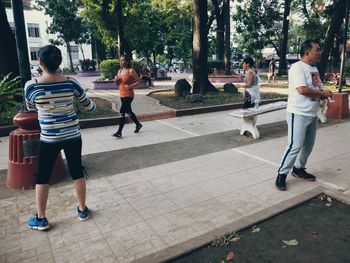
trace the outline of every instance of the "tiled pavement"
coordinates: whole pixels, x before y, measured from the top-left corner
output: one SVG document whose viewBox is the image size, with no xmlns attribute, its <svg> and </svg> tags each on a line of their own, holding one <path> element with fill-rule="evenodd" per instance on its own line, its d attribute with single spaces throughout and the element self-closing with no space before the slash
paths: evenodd
<svg viewBox="0 0 350 263">
<path fill-rule="evenodd" d="M 307 167 L 321 179 L 317 183 L 303 181 L 293 178 L 288 178 L 288 191 L 282 192 L 275 189 L 274 184 L 276 170 L 286 144 L 286 136 L 265 141 L 261 140 L 249 145 L 150 167 L 88 180 L 87 204 L 92 211 L 92 218 L 85 222 L 79 222 L 75 214 L 76 200 L 72 184 L 51 187 L 47 213 L 52 229 L 43 233 L 26 229 L 26 220 L 35 210 L 35 199 L 33 191 L 18 192 L 18 196 L 0 199 L 0 262 L 130 262 L 201 235 L 289 199 L 300 195 L 320 185 L 335 188 L 350 189 L 349 167 L 350 143 L 348 133 L 350 122 L 343 122 L 319 129 L 316 145 Z M 141 134 L 132 134 L 132 125 L 126 125 L 125 136 L 121 141 L 110 136 L 115 127 L 106 127 L 83 130 L 84 154 L 102 152 L 200 136 L 240 128 L 241 120 L 230 117 L 227 112 L 213 113 L 146 122 Z M 278 111 L 259 117 L 259 124 L 279 121 L 285 119 L 285 111 Z M 1 145 L 1 169 L 5 168 L 6 160 L 7 138 L 2 137 Z"/>
</svg>

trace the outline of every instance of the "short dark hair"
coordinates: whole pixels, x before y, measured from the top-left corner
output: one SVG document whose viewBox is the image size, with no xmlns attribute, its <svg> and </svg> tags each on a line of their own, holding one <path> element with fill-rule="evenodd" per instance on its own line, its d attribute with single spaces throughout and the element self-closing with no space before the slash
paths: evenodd
<svg viewBox="0 0 350 263">
<path fill-rule="evenodd" d="M 56 46 L 52 45 L 48 45 L 43 47 L 39 50 L 38 55 L 40 60 L 45 66 L 50 73 L 55 73 L 59 67 L 62 61 L 62 56 L 61 52 Z"/>
<path fill-rule="evenodd" d="M 244 58 L 243 61 L 244 63 L 249 64 L 250 67 L 253 67 L 255 63 L 253 59 L 250 57 L 248 56 Z"/>
<path fill-rule="evenodd" d="M 124 54 L 119 57 L 122 58 L 123 56 L 126 62 L 126 67 L 128 68 L 132 68 L 131 60 L 130 57 Z"/>
<path fill-rule="evenodd" d="M 305 41 L 301 44 L 300 48 L 300 52 L 299 53 L 301 57 L 303 57 L 307 51 L 311 50 L 313 46 L 313 44 L 318 44 L 318 45 L 320 44 L 318 40 L 309 39 Z"/>
</svg>

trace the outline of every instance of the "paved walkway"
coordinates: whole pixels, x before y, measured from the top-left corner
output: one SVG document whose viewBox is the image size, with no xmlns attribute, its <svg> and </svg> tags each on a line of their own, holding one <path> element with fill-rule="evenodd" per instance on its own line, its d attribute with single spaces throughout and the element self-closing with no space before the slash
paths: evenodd
<svg viewBox="0 0 350 263">
<path fill-rule="evenodd" d="M 129 262 L 164 249 L 241 219 L 247 216 L 299 195 L 319 185 L 345 190 L 350 188 L 350 180 L 348 176 L 350 152 L 350 140 L 348 134 L 350 122 L 339 122 L 319 129 L 317 143 L 307 167 L 320 178 L 316 183 L 306 182 L 288 177 L 288 191 L 282 192 L 275 189 L 274 184 L 277 167 L 286 143 L 286 135 L 274 139 L 254 141 L 250 138 L 239 136 L 237 131 L 231 131 L 240 127 L 241 120 L 230 117 L 227 112 L 213 113 L 146 122 L 142 131 L 138 134 L 132 134 L 133 125 L 126 125 L 125 137 L 119 140 L 110 136 L 115 127 L 93 128 L 82 131 L 85 158 L 92 154 L 122 152 L 127 149 L 135 152 L 140 148 L 156 144 L 160 147 L 166 142 L 185 142 L 189 138 L 198 138 L 230 131 L 230 140 L 240 139 L 244 141 L 251 140 L 251 144 L 244 146 L 237 145 L 233 148 L 144 168 L 89 179 L 87 203 L 92 212 L 92 218 L 86 222 L 79 222 L 75 214 L 76 201 L 72 185 L 68 183 L 61 183 L 51 188 L 47 213 L 52 229 L 48 232 L 42 233 L 26 229 L 26 220 L 35 210 L 35 199 L 33 191 L 18 191 L 12 190 L 8 197 L 2 197 L 0 204 L 1 225 L 0 230 L 0 262 Z M 286 113 L 282 110 L 259 117 L 259 125 L 283 120 Z M 7 138 L 1 138 L 1 153 L 3 154 Z M 152 153 L 157 157 L 157 152 Z"/>
<path fill-rule="evenodd" d="M 320 125 L 316 144 L 307 168 L 319 177 L 317 182 L 308 182 L 288 177 L 288 191 L 282 192 L 275 189 L 274 182 L 279 162 L 287 142 L 284 110 L 259 116 L 258 124 L 262 129 L 260 140 L 254 140 L 250 137 L 240 136 L 238 130 L 243 120 L 229 116 L 226 111 L 144 122 L 144 127 L 138 135 L 133 133 L 133 125 L 127 124 L 121 140 L 110 136 L 116 128 L 112 126 L 82 130 L 84 162 L 88 169 L 87 203 L 92 212 L 91 220 L 79 222 L 76 216 L 76 200 L 72 185 L 69 180 L 51 187 L 47 213 L 52 229 L 44 233 L 27 229 L 26 222 L 29 216 L 35 212 L 35 200 L 34 191 L 19 191 L 4 188 L 4 175 L 0 187 L 0 262 L 130 262 L 173 246 L 229 224 L 302 194 L 321 185 L 350 194 L 349 160 L 350 156 L 350 139 L 348 135 L 350 121 L 331 121 L 326 125 Z M 6 169 L 7 159 L 8 138 L 2 136 L 0 144 L 0 170 Z M 125 167 L 121 170 L 115 169 L 103 174 L 107 167 Z M 139 164 L 143 157 L 148 163 Z"/>
</svg>

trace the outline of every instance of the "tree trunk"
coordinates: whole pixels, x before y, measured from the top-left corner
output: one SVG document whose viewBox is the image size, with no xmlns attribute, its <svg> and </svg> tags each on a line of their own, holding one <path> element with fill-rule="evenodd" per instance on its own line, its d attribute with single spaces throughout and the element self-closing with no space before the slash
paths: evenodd
<svg viewBox="0 0 350 263">
<path fill-rule="evenodd" d="M 333 8 L 333 12 L 329 26 L 327 30 L 321 55 L 321 60 L 319 64 L 318 63 L 318 67 L 320 74 L 321 80 L 323 80 L 327 67 L 329 56 L 331 50 L 335 40 L 335 36 L 340 34 L 340 29 L 343 22 L 343 19 L 345 15 L 346 4 L 346 0 L 339 0 L 335 2 L 334 3 Z"/>
<path fill-rule="evenodd" d="M 286 55 L 287 51 L 288 35 L 289 22 L 288 17 L 290 13 L 290 10 L 291 0 L 285 0 L 284 12 L 283 19 L 282 38 L 281 43 L 279 61 L 279 66 L 278 75 L 286 75 L 287 73 L 287 66 Z"/>
<path fill-rule="evenodd" d="M 216 34 L 216 59 L 219 60 L 224 60 L 225 39 L 225 30 L 224 32 L 225 26 L 223 17 L 217 17 L 216 19 L 217 23 Z"/>
<path fill-rule="evenodd" d="M 193 93 L 199 93 L 203 94 L 210 91 L 217 92 L 217 89 L 209 82 L 208 77 L 208 38 L 208 27 L 207 0 L 194 0 L 193 21 L 194 19 L 193 28 Z"/>
<path fill-rule="evenodd" d="M 230 71 L 231 63 L 230 59 L 231 55 L 230 42 L 230 0 L 224 0 L 223 7 L 223 13 L 225 24 L 225 45 L 224 49 L 225 53 L 224 59 L 225 67 L 225 75 L 230 75 Z"/>
<path fill-rule="evenodd" d="M 153 55 L 153 64 L 155 67 L 156 63 L 156 49 L 154 48 L 152 53 Z"/>
<path fill-rule="evenodd" d="M 82 54 L 83 60 L 85 60 L 85 57 L 83 49 L 82 44 L 79 44 L 80 49 Z"/>
<path fill-rule="evenodd" d="M 74 72 L 74 68 L 72 58 L 71 51 L 71 47 L 69 41 L 66 41 L 67 48 L 67 52 L 69 56 L 70 66 L 72 72 Z"/>
<path fill-rule="evenodd" d="M 129 46 L 124 34 L 124 26 L 122 16 L 122 2 L 121 0 L 117 0 L 116 3 L 115 14 L 116 12 L 118 31 L 118 42 L 119 58 L 121 54 L 122 55 L 127 55 L 130 59 L 132 58 L 132 54 Z"/>
<path fill-rule="evenodd" d="M 224 52 L 225 38 L 224 36 L 225 22 L 223 14 L 224 12 L 223 10 L 225 7 L 223 3 L 222 12 L 220 9 L 219 4 L 217 0 L 212 0 L 212 4 L 213 4 L 217 27 L 216 28 L 216 59 L 219 60 L 224 60 Z"/>
<path fill-rule="evenodd" d="M 0 78 L 5 75 L 12 73 L 13 77 L 19 76 L 19 69 L 17 53 L 15 37 L 12 31 L 8 22 L 5 7 L 3 1 L 0 0 L 0 35 L 2 39 L 0 42 Z"/>
</svg>

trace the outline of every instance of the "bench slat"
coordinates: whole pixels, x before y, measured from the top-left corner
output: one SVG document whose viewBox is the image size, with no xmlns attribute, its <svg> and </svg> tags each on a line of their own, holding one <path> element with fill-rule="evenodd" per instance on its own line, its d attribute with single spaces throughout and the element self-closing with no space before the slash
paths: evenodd
<svg viewBox="0 0 350 263">
<path fill-rule="evenodd" d="M 287 107 L 287 102 L 283 101 L 279 101 L 281 102 L 276 102 L 259 106 L 256 110 L 256 108 L 240 109 L 232 111 L 232 112 L 228 114 L 235 117 L 245 118 L 244 117 L 258 116 L 257 115 L 269 112 L 278 110 L 283 109 Z"/>
</svg>

